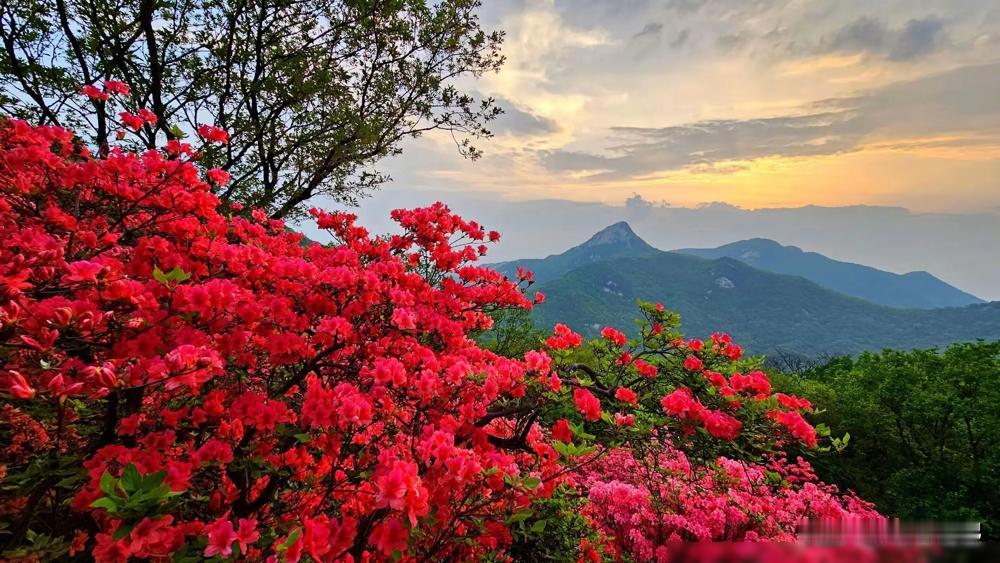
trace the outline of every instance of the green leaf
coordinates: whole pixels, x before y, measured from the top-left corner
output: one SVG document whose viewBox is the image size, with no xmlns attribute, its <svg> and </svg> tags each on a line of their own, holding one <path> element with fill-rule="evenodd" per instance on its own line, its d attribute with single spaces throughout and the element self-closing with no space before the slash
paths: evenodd
<svg viewBox="0 0 1000 563">
<path fill-rule="evenodd" d="M 128 494 L 138 491 L 143 488 L 143 480 L 136 467 L 130 463 L 123 469 L 120 481 L 123 490 Z"/>
<path fill-rule="evenodd" d="M 118 506 L 112 498 L 108 497 L 102 497 L 92 502 L 90 506 L 93 508 L 101 508 L 105 509 L 109 512 L 113 513 L 117 512 Z"/>
<path fill-rule="evenodd" d="M 294 545 L 301 533 L 301 529 L 298 528 L 292 532 L 289 536 L 285 543 L 283 544 L 286 549 L 291 546 Z"/>
<path fill-rule="evenodd" d="M 170 496 L 172 496 L 171 490 L 169 486 L 165 484 L 162 484 L 157 486 L 153 489 L 149 491 L 149 498 L 157 500 L 161 500 Z"/>
<path fill-rule="evenodd" d="M 109 472 L 105 471 L 102 475 L 100 482 L 100 490 L 109 496 L 117 496 L 116 487 L 117 481 Z"/>
<path fill-rule="evenodd" d="M 77 475 L 72 475 L 61 480 L 56 484 L 56 488 L 72 488 L 76 486 L 76 484 L 83 480 L 83 474 L 75 474 Z"/>
<path fill-rule="evenodd" d="M 153 490 L 161 487 L 167 474 L 166 470 L 163 470 L 146 475 L 142 480 L 142 489 L 147 490 Z"/>
<path fill-rule="evenodd" d="M 160 283 L 164 285 L 169 285 L 169 281 L 165 273 L 161 270 L 160 270 L 158 266 L 154 266 L 153 272 L 152 274 L 154 279 Z"/>
<path fill-rule="evenodd" d="M 187 280 L 191 278 L 192 274 L 184 271 L 178 267 L 175 267 L 168 275 L 172 275 L 176 282 L 182 282 Z"/>
<path fill-rule="evenodd" d="M 130 534 L 135 525 L 122 523 L 115 532 L 112 537 L 113 540 L 119 540 L 126 537 Z"/>
<path fill-rule="evenodd" d="M 570 427 L 574 434 L 579 437 L 586 440 L 591 440 L 595 438 L 595 435 L 587 433 L 584 429 L 583 424 L 577 424 L 571 423 Z"/>
<path fill-rule="evenodd" d="M 540 520 L 535 522 L 529 530 L 533 533 L 539 533 L 543 532 L 547 524 L 547 520 Z"/>
<path fill-rule="evenodd" d="M 533 510 L 529 508 L 523 508 L 509 517 L 506 521 L 508 524 L 512 524 L 526 520 L 533 515 Z"/>
<path fill-rule="evenodd" d="M 552 442 L 552 446 L 561 456 L 566 457 L 571 457 L 570 450 L 570 446 L 563 442 L 556 440 Z"/>
<path fill-rule="evenodd" d="M 185 281 L 191 277 L 191 274 L 186 272 L 179 267 L 175 267 L 169 272 L 165 273 L 154 265 L 153 278 L 160 283 L 167 286 Z"/>
<path fill-rule="evenodd" d="M 529 489 L 534 489 L 541 483 L 541 479 L 535 476 L 526 477 L 522 482 L 525 487 Z"/>
</svg>

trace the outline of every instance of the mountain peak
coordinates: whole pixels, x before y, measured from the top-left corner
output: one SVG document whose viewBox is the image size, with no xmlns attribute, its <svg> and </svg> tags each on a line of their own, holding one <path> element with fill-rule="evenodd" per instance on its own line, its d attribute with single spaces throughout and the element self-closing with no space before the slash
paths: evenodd
<svg viewBox="0 0 1000 563">
<path fill-rule="evenodd" d="M 752 238 L 730 244 L 735 245 L 741 245 L 753 246 L 763 248 L 790 248 L 772 239 L 764 238 Z"/>
<path fill-rule="evenodd" d="M 587 248 L 605 245 L 613 245 L 629 247 L 648 247 L 649 245 L 632 230 L 628 223 L 624 221 L 620 221 L 609 226 L 601 230 L 580 246 L 580 248 Z"/>
<path fill-rule="evenodd" d="M 597 262 L 622 258 L 646 257 L 663 253 L 641 239 L 626 222 L 622 221 L 606 227 L 598 232 L 585 242 L 562 253 L 542 259 L 529 259 L 503 263 L 495 267 L 502 273 L 512 277 L 515 267 L 520 266 L 533 271 L 537 283 L 558 278 L 579 267 Z"/>
</svg>

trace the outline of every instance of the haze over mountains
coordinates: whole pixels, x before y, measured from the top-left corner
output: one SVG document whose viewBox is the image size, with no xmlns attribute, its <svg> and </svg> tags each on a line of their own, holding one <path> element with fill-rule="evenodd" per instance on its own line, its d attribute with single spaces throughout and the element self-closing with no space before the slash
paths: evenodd
<svg viewBox="0 0 1000 563">
<path fill-rule="evenodd" d="M 878 298 L 896 291 L 904 297 L 890 297 L 896 301 L 923 304 L 965 300 L 974 304 L 978 299 L 927 275 L 899 275 L 810 255 L 798 264 L 795 260 L 775 261 L 787 269 L 797 269 L 815 279 L 767 271 L 729 256 L 734 247 L 715 250 L 719 258 L 704 258 L 688 254 L 657 250 L 638 237 L 624 221 L 602 230 L 586 242 L 563 253 L 542 259 L 517 260 L 494 265 L 498 270 L 512 275 L 519 265 L 536 272 L 536 288 L 546 294 L 546 302 L 534 310 L 537 325 L 549 328 L 556 322 L 564 322 L 588 336 L 595 336 L 603 325 L 614 325 L 626 330 L 634 329 L 635 299 L 658 300 L 681 314 L 684 332 L 703 337 L 717 330 L 727 330 L 752 353 L 790 353 L 810 357 L 894 348 L 902 349 L 939 346 L 982 338 L 1000 338 L 1000 303 L 979 303 L 966 306 L 929 309 L 889 307 L 830 289 L 833 284 L 847 290 L 860 287 Z M 850 279 L 856 274 L 878 286 L 870 289 Z M 777 253 L 789 257 L 805 253 L 786 249 Z M 736 250 L 745 255 L 747 245 L 736 242 Z M 823 266 L 809 271 L 808 264 L 814 262 Z M 756 247 L 761 241 L 745 241 Z"/>
<path fill-rule="evenodd" d="M 757 268 L 772 272 L 800 276 L 829 289 L 884 305 L 903 308 L 923 308 L 960 307 L 985 301 L 946 283 L 925 271 L 896 274 L 867 266 L 834 260 L 814 252 L 806 252 L 796 246 L 785 246 L 773 240 L 759 238 L 727 244 L 716 248 L 700 249 L 681 249 L 677 252 L 710 259 L 733 258 Z"/>
<path fill-rule="evenodd" d="M 442 200 L 465 218 L 474 220 L 504 235 L 499 244 L 491 245 L 487 259 L 494 262 L 528 258 L 539 258 L 558 253 L 580 243 L 605 226 L 624 220 L 648 243 L 660 249 L 714 247 L 746 239 L 765 238 L 817 252 L 831 258 L 898 273 L 923 270 L 984 300 L 1000 300 L 1000 260 L 996 260 L 1000 243 L 1000 209 L 985 209 L 980 213 L 931 213 L 910 211 L 904 208 L 863 206 L 744 209 L 725 204 L 713 204 L 696 207 L 674 207 L 633 196 L 623 205 L 553 199 L 514 201 L 497 194 L 462 190 L 424 190 L 389 187 L 377 192 L 360 207 L 349 210 L 359 215 L 359 222 L 374 233 L 397 232 L 397 226 L 388 218 L 391 209 L 418 207 Z M 314 240 L 328 242 L 330 236 L 305 223 L 300 228 Z"/>
</svg>

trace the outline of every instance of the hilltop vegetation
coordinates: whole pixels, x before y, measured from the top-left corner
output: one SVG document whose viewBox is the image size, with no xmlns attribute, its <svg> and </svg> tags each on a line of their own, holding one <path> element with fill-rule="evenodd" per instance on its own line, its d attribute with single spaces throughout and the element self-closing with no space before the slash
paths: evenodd
<svg viewBox="0 0 1000 563">
<path fill-rule="evenodd" d="M 574 270 L 559 279 L 540 284 L 537 289 L 546 295 L 546 302 L 533 312 L 539 325 L 546 326 L 558 319 L 588 335 L 595 335 L 602 325 L 629 326 L 634 315 L 629 312 L 637 298 L 660 300 L 680 313 L 686 332 L 705 336 L 725 326 L 754 353 L 849 354 L 886 348 L 904 349 L 939 346 L 982 338 L 1000 338 L 1000 303 L 932 310 L 900 309 L 881 306 L 826 290 L 805 279 L 760 271 L 732 259 L 705 260 L 667 252 L 644 258 L 625 258 L 591 264 Z"/>
<path fill-rule="evenodd" d="M 797 374 L 772 375 L 778 388 L 813 397 L 824 410 L 819 419 L 834 428 L 851 435 L 850 447 L 838 455 L 817 459 L 819 474 L 876 502 L 883 511 L 909 521 L 983 522 L 983 537 L 996 539 L 1000 533 L 1000 409 L 1000 342 L 955 345 L 945 350 L 888 351 L 863 354 L 857 359 L 843 357 Z"/>
</svg>

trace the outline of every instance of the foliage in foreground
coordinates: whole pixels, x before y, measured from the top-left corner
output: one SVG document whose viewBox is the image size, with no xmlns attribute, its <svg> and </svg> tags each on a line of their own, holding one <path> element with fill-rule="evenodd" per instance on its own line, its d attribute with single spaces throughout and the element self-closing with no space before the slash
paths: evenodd
<svg viewBox="0 0 1000 563">
<path fill-rule="evenodd" d="M 803 418 L 813 410 L 808 400 L 772 392 L 769 381 L 725 334 L 685 341 L 675 330 L 678 316 L 655 304 L 642 304 L 643 327 L 636 341 L 607 326 L 586 364 L 573 359 L 582 338 L 560 324 L 541 349 L 510 359 L 479 347 L 470 335 L 487 327 L 496 308 L 532 306 L 517 284 L 473 263 L 498 236 L 452 214 L 444 205 L 393 213 L 403 234 L 373 239 L 349 214 L 313 211 L 319 226 L 335 235 L 335 245 L 308 245 L 260 212 L 224 216 L 210 186 L 228 181 L 222 170 L 199 171 L 191 162 L 199 156 L 181 141 L 140 154 L 116 150 L 96 159 L 64 129 L 7 120 L 0 124 L 0 391 L 0 487 L 0 537 L 6 557 L 93 557 L 104 562 L 133 558 L 314 560 L 453 559 L 501 557 L 561 529 L 582 556 L 663 554 L 670 539 L 786 539 L 797 516 L 879 517 L 869 505 L 821 485 L 782 454 L 800 448 L 824 448 L 822 435 Z M 642 519 L 622 523 L 619 496 L 603 492 L 618 483 L 628 487 Z M 548 525 L 561 497 L 585 507 L 573 526 Z M 200 133 L 211 142 L 225 140 L 224 132 L 205 126 Z M 731 480 L 735 469 L 746 471 L 747 481 Z"/>
</svg>

